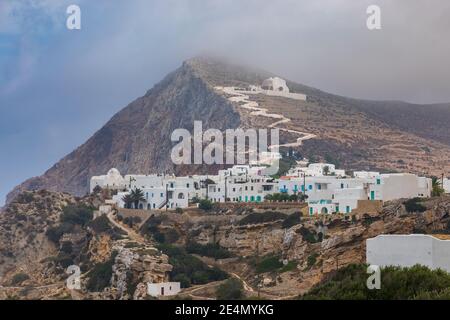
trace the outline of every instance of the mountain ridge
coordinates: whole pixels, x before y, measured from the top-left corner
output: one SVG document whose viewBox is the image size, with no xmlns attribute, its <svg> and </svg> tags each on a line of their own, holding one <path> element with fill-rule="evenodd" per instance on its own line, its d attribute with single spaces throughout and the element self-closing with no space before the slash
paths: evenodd
<svg viewBox="0 0 450 320">
<path fill-rule="evenodd" d="M 205 128 L 215 128 L 221 130 L 240 127 L 263 127 L 264 123 L 228 100 L 227 96 L 214 90 L 215 86 L 245 86 L 251 84 L 259 84 L 266 78 L 275 75 L 269 72 L 253 68 L 246 68 L 211 58 L 197 57 L 185 61 L 178 69 L 170 73 L 152 88 L 118 112 L 88 140 L 59 161 L 41 176 L 30 178 L 15 188 L 7 195 L 7 204 L 21 191 L 43 189 L 68 192 L 80 196 L 87 192 L 90 176 L 104 174 L 110 167 L 116 167 L 123 173 L 172 172 L 178 174 L 208 173 L 217 170 L 220 166 L 174 166 L 170 160 L 170 133 L 178 127 L 192 131 L 194 119 L 203 121 Z M 439 167 L 450 172 L 444 158 L 450 154 L 450 133 L 446 125 L 450 119 L 450 104 L 415 105 L 404 102 L 373 101 L 349 98 L 328 93 L 324 91 L 287 80 L 292 91 L 307 94 L 308 101 L 304 103 L 294 102 L 285 98 L 255 97 L 261 104 L 289 116 L 293 122 L 286 127 L 317 135 L 317 139 L 306 141 L 301 148 L 303 155 L 325 159 L 329 158 L 349 169 L 370 169 L 405 170 L 427 174 L 437 174 Z M 375 147 L 393 154 L 388 156 L 374 154 Z M 415 157 L 420 157 L 417 164 L 413 164 Z"/>
</svg>

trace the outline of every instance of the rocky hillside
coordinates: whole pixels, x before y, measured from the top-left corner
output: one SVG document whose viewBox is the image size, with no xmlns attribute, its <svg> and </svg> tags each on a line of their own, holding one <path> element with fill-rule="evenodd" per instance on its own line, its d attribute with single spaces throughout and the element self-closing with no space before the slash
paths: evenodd
<svg viewBox="0 0 450 320">
<path fill-rule="evenodd" d="M 306 292 L 336 271 L 351 264 L 365 263 L 365 240 L 381 234 L 403 234 L 418 233 L 437 234 L 441 237 L 450 234 L 450 197 L 446 196 L 422 201 L 404 200 L 390 202 L 380 209 L 367 211 L 353 215 L 333 215 L 322 217 L 300 217 L 300 209 L 292 209 L 237 206 L 226 209 L 222 207 L 202 214 L 188 210 L 181 214 L 165 214 L 160 219 L 150 220 L 148 225 L 141 230 L 145 234 L 159 235 L 156 239 L 186 248 L 190 252 L 200 255 L 207 263 L 215 265 L 245 281 L 247 286 L 246 296 L 255 296 L 258 285 L 263 281 L 262 296 L 272 299 L 295 297 Z"/>
<path fill-rule="evenodd" d="M 168 262 L 168 256 L 153 247 L 151 241 L 138 241 L 131 239 L 125 231 L 112 224 L 106 216 L 94 216 L 94 208 L 99 206 L 104 198 L 98 195 L 81 198 L 75 198 L 69 194 L 39 191 L 22 193 L 6 207 L 0 219 L 0 299 L 137 299 L 146 297 L 146 282 L 163 282 L 167 280 L 167 273 L 173 269 Z M 75 291 L 67 289 L 66 282 L 68 277 L 67 268 L 72 265 L 79 266 L 81 275 L 81 290 Z"/>
<path fill-rule="evenodd" d="M 7 197 L 8 203 L 22 190 L 47 189 L 53 191 L 63 191 L 80 196 L 88 191 L 89 178 L 93 175 L 105 174 L 110 167 L 116 167 L 123 173 L 145 173 L 166 171 L 181 173 L 214 172 L 218 168 L 213 166 L 174 166 L 170 159 L 171 144 L 170 135 L 175 128 L 186 128 L 192 132 L 194 120 L 202 120 L 205 127 L 221 129 L 243 127 L 268 127 L 267 118 L 253 115 L 238 104 L 230 102 L 227 95 L 213 88 L 217 86 L 238 86 L 257 85 L 272 74 L 264 71 L 241 67 L 207 58 L 196 58 L 184 62 L 180 68 L 170 74 L 145 94 L 121 110 L 85 143 L 57 163 L 41 176 L 29 179 L 14 189 Z M 305 141 L 299 150 L 302 155 L 315 159 L 324 159 L 351 169 L 375 169 L 413 172 L 439 175 L 443 172 L 449 172 L 450 137 L 448 126 L 450 119 L 450 105 L 414 105 L 398 102 L 377 102 L 352 99 L 334 95 L 296 83 L 287 82 L 292 91 L 308 94 L 308 101 L 304 102 L 283 98 L 260 95 L 253 97 L 262 107 L 292 120 L 279 126 L 283 128 L 313 134 L 316 138 Z M 293 139 L 287 134 L 282 134 L 281 142 Z"/>
<path fill-rule="evenodd" d="M 365 240 L 380 234 L 401 234 L 420 233 L 437 234 L 450 238 L 450 196 L 420 200 L 400 200 L 387 203 L 381 208 L 372 207 L 352 215 L 301 216 L 305 204 L 266 204 L 252 205 L 238 204 L 216 205 L 209 211 L 193 208 L 175 212 L 156 212 L 133 210 L 97 216 L 94 211 L 109 194 L 99 194 L 79 198 L 63 193 L 38 191 L 22 193 L 6 207 L 4 214 L 0 215 L 0 299 L 146 299 L 146 282 L 179 281 L 184 289 L 179 296 L 197 299 L 214 298 L 217 286 L 230 277 L 243 281 L 244 293 L 247 297 L 257 296 L 258 286 L 263 284 L 259 294 L 268 299 L 289 299 L 305 293 L 339 269 L 352 264 L 365 262 Z M 72 265 L 79 265 L 81 273 L 81 290 L 69 290 L 66 286 L 67 268 Z"/>
</svg>

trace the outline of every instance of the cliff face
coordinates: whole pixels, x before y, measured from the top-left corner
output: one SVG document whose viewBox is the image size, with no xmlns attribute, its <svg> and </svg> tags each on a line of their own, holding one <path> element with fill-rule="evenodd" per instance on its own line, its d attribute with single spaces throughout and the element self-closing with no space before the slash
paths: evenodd
<svg viewBox="0 0 450 320">
<path fill-rule="evenodd" d="M 122 174 L 133 173 L 143 174 L 166 171 L 179 174 L 210 173 L 216 172 L 218 166 L 174 166 L 170 158 L 172 143 L 169 138 L 175 128 L 185 128 L 192 132 L 194 120 L 203 121 L 204 130 L 208 128 L 224 129 L 242 127 L 265 128 L 274 123 L 272 119 L 253 113 L 238 103 L 229 101 L 230 96 L 213 87 L 220 86 L 244 86 L 261 84 L 264 79 L 274 75 L 267 72 L 234 65 L 208 58 L 194 58 L 183 63 L 181 67 L 169 75 L 145 94 L 121 110 L 86 142 L 61 160 L 41 176 L 29 179 L 14 189 L 7 197 L 7 204 L 22 190 L 44 189 L 68 192 L 75 195 L 84 195 L 88 190 L 90 176 L 104 174 L 112 167 L 118 168 Z M 287 134 L 287 130 L 311 134 L 315 138 L 304 141 L 302 147 L 296 147 L 301 154 L 312 159 L 330 161 L 352 170 L 390 170 L 439 175 L 445 171 L 450 171 L 450 137 L 448 127 L 450 119 L 450 105 L 414 105 L 397 102 L 377 102 L 352 99 L 331 94 L 303 85 L 287 81 L 292 92 L 305 93 L 308 97 L 308 101 L 298 101 L 286 98 L 255 95 L 250 98 L 269 112 L 290 120 L 276 126 L 283 130 L 280 135 L 281 142 L 298 138 Z"/>
</svg>

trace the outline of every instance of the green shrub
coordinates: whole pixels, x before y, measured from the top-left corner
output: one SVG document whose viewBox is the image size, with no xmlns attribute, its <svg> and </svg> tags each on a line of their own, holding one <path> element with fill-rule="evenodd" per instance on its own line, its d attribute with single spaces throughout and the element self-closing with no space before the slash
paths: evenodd
<svg viewBox="0 0 450 320">
<path fill-rule="evenodd" d="M 183 209 L 179 207 L 178 206 L 175 210 L 176 213 L 181 214 L 183 213 Z"/>
<path fill-rule="evenodd" d="M 189 254 L 184 249 L 171 245 L 161 244 L 157 247 L 169 256 L 169 262 L 173 267 L 173 268 L 169 275 L 172 279 L 179 278 L 184 279 L 185 286 L 187 287 L 193 284 L 204 284 L 209 282 L 223 280 L 228 278 L 228 274 L 216 267 L 210 267 L 198 258 Z"/>
<path fill-rule="evenodd" d="M 92 220 L 93 216 L 93 209 L 85 205 L 69 205 L 64 208 L 62 213 L 60 217 L 60 222 L 69 224 L 85 226 L 88 222 Z"/>
<path fill-rule="evenodd" d="M 273 193 L 275 194 L 270 194 L 266 196 L 265 195 L 265 200 L 270 201 L 278 202 L 293 201 L 304 201 L 307 197 L 307 196 L 301 193 L 297 194 L 294 194 L 290 195 L 286 193 Z"/>
<path fill-rule="evenodd" d="M 60 239 L 64 233 L 69 233 L 73 230 L 74 226 L 74 225 L 68 223 L 64 223 L 57 226 L 51 227 L 47 229 L 46 234 L 46 235 L 50 241 L 55 242 L 53 243 L 58 244 Z"/>
<path fill-rule="evenodd" d="M 107 215 L 102 215 L 93 220 L 89 223 L 89 226 L 97 233 L 107 232 L 107 231 L 111 230 L 111 226 L 109 220 L 106 216 Z"/>
<path fill-rule="evenodd" d="M 286 219 L 286 215 L 282 213 L 274 211 L 265 211 L 267 212 L 257 213 L 252 213 L 246 216 L 239 221 L 239 225 L 256 224 L 260 223 L 271 222 L 279 220 L 284 220 Z"/>
<path fill-rule="evenodd" d="M 279 273 L 282 273 L 292 271 L 296 269 L 298 264 L 297 261 L 289 261 L 287 264 L 282 267 L 279 271 Z"/>
<path fill-rule="evenodd" d="M 67 254 L 71 254 L 73 250 L 72 245 L 73 244 L 69 241 L 64 241 L 66 242 L 63 242 L 60 249 L 63 253 Z"/>
<path fill-rule="evenodd" d="M 203 199 L 199 201 L 199 208 L 203 210 L 208 211 L 212 209 L 212 202 L 210 200 L 206 199 Z"/>
<path fill-rule="evenodd" d="M 283 265 L 278 256 L 265 256 L 256 266 L 256 272 L 259 273 L 271 272 L 276 271 L 281 268 L 283 267 Z"/>
<path fill-rule="evenodd" d="M 367 277 L 367 265 L 363 264 L 345 266 L 314 287 L 306 294 L 300 298 L 309 300 L 314 299 L 341 300 L 355 299 L 362 300 L 374 299 L 381 300 L 392 300 L 431 299 L 444 298 L 449 297 L 450 278 L 450 274 L 441 270 L 431 270 L 424 266 L 417 265 L 409 268 L 393 267 L 381 268 L 381 289 L 377 290 L 369 290 L 366 285 Z"/>
<path fill-rule="evenodd" d="M 317 253 L 314 253 L 309 256 L 308 255 L 307 262 L 307 269 L 309 269 L 316 264 L 318 255 Z"/>
<path fill-rule="evenodd" d="M 303 239 L 304 240 L 309 243 L 317 243 L 318 241 L 318 237 L 315 232 L 310 230 L 310 229 L 303 227 L 296 231 L 301 234 Z"/>
<path fill-rule="evenodd" d="M 288 215 L 284 220 L 282 224 L 282 228 L 289 228 L 293 226 L 301 223 L 301 213 L 299 212 L 295 212 L 295 213 Z"/>
<path fill-rule="evenodd" d="M 218 300 L 238 300 L 243 298 L 243 285 L 241 281 L 235 278 L 232 278 L 227 280 L 218 287 L 216 291 L 216 296 Z"/>
<path fill-rule="evenodd" d="M 420 204 L 421 200 L 420 198 L 413 198 L 404 202 L 405 208 L 408 213 L 421 212 L 422 212 L 426 211 L 426 207 L 424 207 L 421 203 Z"/>
<path fill-rule="evenodd" d="M 114 265 L 114 261 L 117 254 L 117 252 L 113 252 L 110 258 L 105 262 L 96 264 L 90 271 L 88 274 L 89 279 L 87 283 L 87 287 L 88 291 L 95 292 L 99 292 L 110 285 L 112 274 L 112 266 Z"/>
<path fill-rule="evenodd" d="M 11 285 L 14 286 L 20 285 L 23 282 L 29 279 L 29 276 L 25 273 L 21 272 L 14 275 L 11 281 Z"/>
<path fill-rule="evenodd" d="M 186 246 L 186 250 L 188 253 L 201 255 L 202 256 L 211 257 L 217 259 L 223 259 L 228 258 L 233 256 L 228 250 L 222 247 L 218 244 L 214 244 L 210 243 L 204 245 L 191 241 L 192 242 L 188 242 Z"/>
</svg>

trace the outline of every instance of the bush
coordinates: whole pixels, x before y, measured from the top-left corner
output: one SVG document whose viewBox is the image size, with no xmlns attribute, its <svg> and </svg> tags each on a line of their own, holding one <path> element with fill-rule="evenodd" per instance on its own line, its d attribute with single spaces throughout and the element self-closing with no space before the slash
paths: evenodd
<svg viewBox="0 0 450 320">
<path fill-rule="evenodd" d="M 23 282 L 29 279 L 29 276 L 25 273 L 21 272 L 14 275 L 11 281 L 11 285 L 14 286 L 20 285 Z"/>
<path fill-rule="evenodd" d="M 72 243 L 70 241 L 66 241 L 64 242 L 63 242 L 60 249 L 61 251 L 62 252 L 66 254 L 71 254 L 73 249 L 72 247 Z"/>
<path fill-rule="evenodd" d="M 103 263 L 96 264 L 93 268 L 88 274 L 89 279 L 87 283 L 87 287 L 88 291 L 95 292 L 99 292 L 110 285 L 112 274 L 112 268 L 117 252 L 112 252 L 110 259 Z"/>
<path fill-rule="evenodd" d="M 282 228 L 289 228 L 293 226 L 301 223 L 301 213 L 299 212 L 294 212 L 296 213 L 291 214 L 285 218 L 282 224 Z"/>
<path fill-rule="evenodd" d="M 189 287 L 193 284 L 203 284 L 228 278 L 228 274 L 216 267 L 210 267 L 196 257 L 189 254 L 182 248 L 171 245 L 160 245 L 157 247 L 169 256 L 169 262 L 173 267 L 173 268 L 169 275 L 173 279 L 183 279 L 185 287 Z"/>
<path fill-rule="evenodd" d="M 74 227 L 74 225 L 67 223 L 63 223 L 63 224 L 56 226 L 48 228 L 46 232 L 46 235 L 50 241 L 55 242 L 53 243 L 58 244 L 60 239 L 64 233 L 68 233 L 72 231 Z"/>
<path fill-rule="evenodd" d="M 266 196 L 265 195 L 265 200 L 270 201 L 278 202 L 291 201 L 303 201 L 308 197 L 303 194 L 302 193 L 290 195 L 286 193 L 273 193 L 275 194 L 270 194 Z"/>
<path fill-rule="evenodd" d="M 178 214 L 182 214 L 183 213 L 183 209 L 179 207 L 178 206 L 175 210 L 176 213 Z"/>
<path fill-rule="evenodd" d="M 238 300 L 243 298 L 243 286 L 241 281 L 235 278 L 232 278 L 227 280 L 217 288 L 216 292 L 216 296 L 218 300 Z"/>
<path fill-rule="evenodd" d="M 296 269 L 298 264 L 297 261 L 289 261 L 288 263 L 281 268 L 279 272 L 282 273 L 292 271 Z"/>
<path fill-rule="evenodd" d="M 307 269 L 309 269 L 316 264 L 317 259 L 318 255 L 317 253 L 314 253 L 309 256 L 308 255 L 307 262 Z"/>
<path fill-rule="evenodd" d="M 93 209 L 84 205 L 69 205 L 64 208 L 62 213 L 60 217 L 60 222 L 69 224 L 85 226 L 88 222 L 92 220 L 93 216 Z"/>
<path fill-rule="evenodd" d="M 286 215 L 282 213 L 274 211 L 265 211 L 267 212 L 259 213 L 252 213 L 246 216 L 242 219 L 239 221 L 239 225 L 256 224 L 260 223 L 271 222 L 279 220 L 284 220 L 286 219 Z"/>
<path fill-rule="evenodd" d="M 203 200 L 200 200 L 199 204 L 199 208 L 203 210 L 208 211 L 212 209 L 212 203 L 211 201 L 206 199 L 201 199 Z"/>
<path fill-rule="evenodd" d="M 420 204 L 421 200 L 420 198 L 413 198 L 404 202 L 405 208 L 408 213 L 421 212 L 422 212 L 426 211 L 426 207 L 424 207 L 421 203 Z"/>
<path fill-rule="evenodd" d="M 283 265 L 278 256 L 265 256 L 256 266 L 256 272 L 259 273 L 271 272 L 276 271 L 281 268 L 283 267 Z"/>
<path fill-rule="evenodd" d="M 417 265 L 409 268 L 393 267 L 386 267 L 381 270 L 381 289 L 377 290 L 369 290 L 366 285 L 367 277 L 367 265 L 363 264 L 345 266 L 319 284 L 315 286 L 306 294 L 299 298 L 310 300 L 323 299 L 332 300 L 339 299 L 346 300 L 350 299 L 367 300 L 393 300 L 426 299 L 432 299 L 449 297 L 450 278 L 450 274 L 441 270 L 431 270 L 424 266 Z"/>
<path fill-rule="evenodd" d="M 111 230 L 111 226 L 109 220 L 106 216 L 107 215 L 102 215 L 98 217 L 90 222 L 89 225 L 96 233 L 100 233 L 105 232 Z"/>
<path fill-rule="evenodd" d="M 318 241 L 318 237 L 315 232 L 311 231 L 308 228 L 302 227 L 300 229 L 295 232 L 297 232 L 301 234 L 304 241 L 311 243 L 317 243 Z"/>
<path fill-rule="evenodd" d="M 222 247 L 218 244 L 214 244 L 210 243 L 204 245 L 191 241 L 192 242 L 188 242 L 186 246 L 186 250 L 188 253 L 201 255 L 202 256 L 211 257 L 217 259 L 223 259 L 228 258 L 233 256 L 228 250 Z"/>
</svg>

